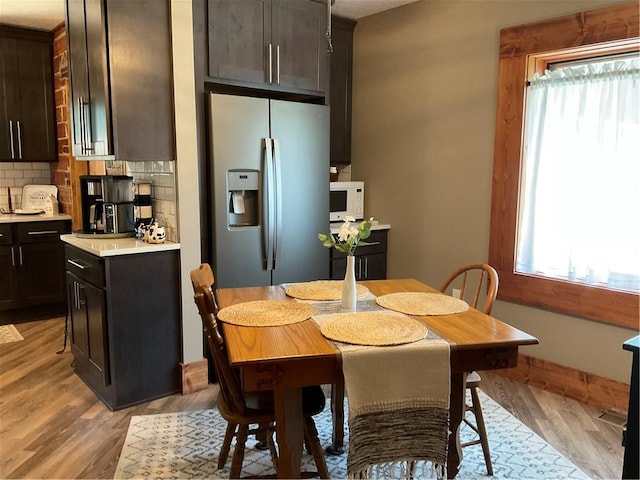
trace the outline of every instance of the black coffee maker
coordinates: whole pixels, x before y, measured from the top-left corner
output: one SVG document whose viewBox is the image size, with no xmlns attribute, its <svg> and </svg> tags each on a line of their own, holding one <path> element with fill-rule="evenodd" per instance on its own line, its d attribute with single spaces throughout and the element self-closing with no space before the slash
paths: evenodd
<svg viewBox="0 0 640 480">
<path fill-rule="evenodd" d="M 80 177 L 81 199 L 83 233 L 107 234 L 126 234 L 135 232 L 134 205 L 133 177 L 125 176 L 101 175 L 102 176 L 87 175 Z"/>
</svg>

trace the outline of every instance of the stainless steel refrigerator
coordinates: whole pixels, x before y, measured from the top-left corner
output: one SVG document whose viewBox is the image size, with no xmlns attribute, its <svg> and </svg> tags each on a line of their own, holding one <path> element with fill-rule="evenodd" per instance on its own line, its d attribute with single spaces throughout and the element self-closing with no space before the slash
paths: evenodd
<svg viewBox="0 0 640 480">
<path fill-rule="evenodd" d="M 218 287 L 235 287 L 279 284 L 329 278 L 329 255 L 316 236 L 329 230 L 329 108 L 322 105 L 209 93 L 207 97 L 208 145 L 210 168 L 212 262 Z"/>
</svg>

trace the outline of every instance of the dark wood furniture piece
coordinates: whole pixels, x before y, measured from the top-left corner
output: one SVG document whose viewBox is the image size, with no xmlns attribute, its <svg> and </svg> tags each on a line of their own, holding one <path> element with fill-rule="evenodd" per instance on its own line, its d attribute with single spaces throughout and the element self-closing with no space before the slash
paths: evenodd
<svg viewBox="0 0 640 480">
<path fill-rule="evenodd" d="M 180 392 L 181 333 L 180 329 L 179 268 L 179 250 L 99 257 L 71 245 L 66 245 L 67 292 L 72 349 L 75 372 L 112 411 L 164 396 Z"/>
<path fill-rule="evenodd" d="M 296 93 L 312 96 L 323 97 L 327 87 L 328 69 L 327 41 L 325 37 L 326 27 L 326 4 L 313 0 L 247 0 L 240 2 L 233 0 L 208 0 L 208 75 L 212 82 L 235 86 Z"/>
<path fill-rule="evenodd" d="M 132 2 L 113 0 L 66 0 L 66 19 L 70 68 L 73 153 L 77 159 L 112 158 L 133 161 L 175 161 L 175 144 L 170 5 L 169 0 L 137 0 Z"/>
<path fill-rule="evenodd" d="M 622 476 L 623 479 L 636 479 L 640 478 L 639 435 L 639 426 L 640 422 L 639 407 L 640 383 L 640 336 L 637 336 L 623 343 L 623 349 L 632 352 L 632 369 L 630 383 L 630 391 L 627 422 L 623 437 L 624 454 Z"/>
<path fill-rule="evenodd" d="M 228 423 L 222 447 L 218 457 L 218 469 L 224 468 L 233 437 L 237 437 L 230 474 L 230 478 L 240 478 L 245 446 L 248 435 L 264 433 L 276 471 L 278 459 L 273 437 L 275 414 L 273 395 L 268 391 L 243 393 L 238 375 L 230 366 L 225 341 L 220 331 L 217 318 L 218 305 L 211 288 L 214 283 L 213 273 L 209 264 L 202 264 L 199 268 L 191 271 L 190 276 L 194 290 L 194 298 L 203 323 L 206 340 L 213 357 L 220 388 L 216 404 L 221 414 Z M 325 398 L 322 389 L 318 386 L 304 387 L 302 406 L 302 416 L 304 420 L 304 438 L 310 449 L 318 469 L 314 474 L 324 478 L 329 477 L 313 416 L 319 414 L 325 407 Z M 250 429 L 250 424 L 257 424 L 258 428 Z"/>
<path fill-rule="evenodd" d="M 57 161 L 57 139 L 52 70 L 53 56 L 53 36 L 51 32 L 13 27 L 2 25 L 0 29 L 0 83 L 2 87 L 0 98 L 0 161 L 53 162 Z"/>
<path fill-rule="evenodd" d="M 64 268 L 64 247 L 59 235 L 71 232 L 71 220 L 52 220 L 48 221 L 18 222 L 0 224 L 0 307 L 2 323 L 12 323 L 39 319 L 45 316 L 57 316 L 66 314 L 66 302 Z"/>
<path fill-rule="evenodd" d="M 330 165 L 345 165 L 351 163 L 351 136 L 352 114 L 352 75 L 353 53 L 353 35 L 356 24 L 354 20 L 332 16 L 332 37 L 333 51 L 330 55 L 330 75 L 329 104 L 331 108 L 330 121 Z"/>
<path fill-rule="evenodd" d="M 442 284 L 440 291 L 464 300 L 472 307 L 490 316 L 497 294 L 499 282 L 498 275 L 494 268 L 487 264 L 476 263 L 462 266 L 455 270 Z M 477 391 L 481 381 L 481 376 L 477 372 L 473 371 L 468 373 L 466 380 L 466 386 L 471 395 L 471 405 L 465 404 L 465 411 L 471 411 L 475 418 L 475 423 L 471 422 L 465 415 L 462 420 L 473 430 L 477 433 L 478 438 L 460 445 L 463 448 L 469 446 L 480 444 L 482 449 L 487 470 L 487 475 L 492 476 L 493 470 L 487 434 L 480 400 Z M 454 288 L 459 293 L 454 296 Z"/>
<path fill-rule="evenodd" d="M 387 273 L 387 251 L 388 229 L 382 230 L 372 230 L 370 236 L 366 241 L 370 245 L 360 246 L 355 250 L 355 272 L 357 281 L 386 279 Z M 334 280 L 343 280 L 346 272 L 346 254 L 339 252 L 332 248 L 329 255 L 331 264 L 330 271 L 330 278 Z"/>
<path fill-rule="evenodd" d="M 303 425 L 298 415 L 302 407 L 302 386 L 321 384 L 334 384 L 342 379 L 339 350 L 321 334 L 317 325 L 311 320 L 281 327 L 263 328 L 240 327 L 228 324 L 222 325 L 227 346 L 230 365 L 239 370 L 244 392 L 273 390 L 276 409 L 276 432 L 279 449 L 278 474 L 279 478 L 299 478 L 303 439 Z M 475 309 L 470 309 L 464 313 L 439 317 L 416 317 L 450 344 L 451 379 L 450 408 L 450 427 L 452 432 L 448 451 L 447 474 L 450 479 L 457 474 L 461 457 L 458 438 L 458 431 L 464 412 L 464 400 L 466 372 L 515 367 L 517 363 L 519 346 L 537 344 L 537 339 Z M 217 289 L 217 293 L 220 307 L 248 301 L 271 299 L 295 301 L 286 295 L 280 286 Z M 380 295 L 404 291 L 438 292 L 421 282 L 411 279 L 363 281 L 373 294 Z"/>
</svg>

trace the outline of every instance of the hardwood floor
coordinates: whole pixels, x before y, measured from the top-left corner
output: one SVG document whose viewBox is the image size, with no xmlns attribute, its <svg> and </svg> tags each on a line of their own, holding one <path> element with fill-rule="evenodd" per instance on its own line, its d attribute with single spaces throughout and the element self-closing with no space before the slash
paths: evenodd
<svg viewBox="0 0 640 480">
<path fill-rule="evenodd" d="M 78 478 L 109 479 L 113 476 L 131 416 L 209 408 L 213 406 L 217 388 L 211 384 L 206 390 L 186 396 L 176 395 L 115 412 L 109 411 L 73 372 L 71 365 L 73 358 L 68 345 L 64 354 L 56 354 L 63 342 L 64 318 L 15 325 L 25 340 L 0 345 L 0 478 Z M 600 411 L 572 400 L 517 383 L 489 372 L 483 372 L 483 390 L 578 466 L 591 478 L 620 478 L 622 469 L 621 429 L 597 419 Z"/>
</svg>

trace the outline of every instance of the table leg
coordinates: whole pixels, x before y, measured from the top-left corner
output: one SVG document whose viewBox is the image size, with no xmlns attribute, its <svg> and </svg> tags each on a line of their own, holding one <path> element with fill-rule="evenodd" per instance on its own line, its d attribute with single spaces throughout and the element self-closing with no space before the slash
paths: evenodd
<svg viewBox="0 0 640 480">
<path fill-rule="evenodd" d="M 279 449 L 278 472 L 278 478 L 300 478 L 300 468 L 304 439 L 302 405 L 302 393 L 301 389 L 282 388 L 274 389 L 274 395 L 276 419 L 276 437 Z"/>
<path fill-rule="evenodd" d="M 331 385 L 331 405 L 333 425 L 332 444 L 325 449 L 329 455 L 340 455 L 344 453 L 343 445 L 344 445 L 344 398 L 345 388 L 344 381 Z"/>
<path fill-rule="evenodd" d="M 447 466 L 447 478 L 452 479 L 456 476 L 459 470 L 459 466 L 463 456 L 459 438 L 459 431 L 465 410 L 465 399 L 466 377 L 466 373 L 451 373 L 450 398 L 450 429 L 451 433 L 449 439 Z"/>
</svg>

